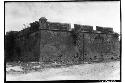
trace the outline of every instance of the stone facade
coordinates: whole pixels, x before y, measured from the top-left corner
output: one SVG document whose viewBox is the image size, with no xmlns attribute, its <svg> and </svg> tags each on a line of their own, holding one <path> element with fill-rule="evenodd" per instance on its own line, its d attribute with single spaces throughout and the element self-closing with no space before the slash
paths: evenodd
<svg viewBox="0 0 125 83">
<path fill-rule="evenodd" d="M 94 29 L 93 31 L 93 26 L 84 25 L 74 24 L 74 28 L 71 29 L 71 25 L 66 23 L 56 23 L 48 22 L 46 18 L 43 17 L 38 20 L 40 21 L 36 21 L 30 24 L 31 26 L 27 28 L 20 31 L 15 31 L 17 32 L 12 31 L 7 33 L 5 37 L 5 53 L 6 61 L 33 61 L 50 62 L 69 63 L 78 63 L 90 61 L 94 61 L 113 60 L 118 60 L 120 57 L 120 49 L 119 34 L 114 32 L 112 28 L 103 27 L 97 26 L 95 31 Z M 11 42 L 11 46 L 10 44 Z"/>
</svg>

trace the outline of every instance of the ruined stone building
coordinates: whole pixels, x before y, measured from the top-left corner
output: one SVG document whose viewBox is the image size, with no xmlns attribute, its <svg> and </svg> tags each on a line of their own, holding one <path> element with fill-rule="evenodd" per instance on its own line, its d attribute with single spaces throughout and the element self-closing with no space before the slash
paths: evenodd
<svg viewBox="0 0 125 83">
<path fill-rule="evenodd" d="M 97 61 L 112 60 L 116 60 L 120 58 L 120 49 L 119 34 L 114 32 L 112 28 L 111 28 L 96 26 L 96 30 L 93 30 L 93 26 L 84 25 L 74 24 L 74 28 L 71 28 L 71 25 L 66 23 L 55 23 L 47 21 L 47 19 L 43 17 L 39 19 L 39 20 L 32 23 L 30 23 L 30 27 L 24 29 L 20 31 L 13 31 L 6 33 L 5 40 L 5 57 L 6 61 L 33 61 L 52 62 L 71 63 L 79 63 L 89 61 Z"/>
</svg>

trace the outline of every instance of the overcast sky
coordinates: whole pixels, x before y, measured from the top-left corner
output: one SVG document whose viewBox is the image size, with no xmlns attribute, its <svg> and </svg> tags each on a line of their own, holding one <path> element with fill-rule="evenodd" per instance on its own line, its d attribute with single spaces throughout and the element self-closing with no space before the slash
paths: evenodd
<svg viewBox="0 0 125 83">
<path fill-rule="evenodd" d="M 95 26 L 113 27 L 114 31 L 119 33 L 120 31 L 120 2 L 118 1 L 109 2 L 104 1 L 106 2 L 16 2 L 6 3 L 5 6 L 5 32 L 7 31 L 14 30 L 14 31 L 18 30 L 18 31 L 22 29 L 23 28 L 23 24 L 27 24 L 32 22 L 34 21 L 38 21 L 40 17 L 45 17 L 49 20 L 48 21 L 54 22 L 71 23 L 72 25 L 76 23 L 78 24 L 89 25 L 93 25 L 95 30 Z"/>
</svg>

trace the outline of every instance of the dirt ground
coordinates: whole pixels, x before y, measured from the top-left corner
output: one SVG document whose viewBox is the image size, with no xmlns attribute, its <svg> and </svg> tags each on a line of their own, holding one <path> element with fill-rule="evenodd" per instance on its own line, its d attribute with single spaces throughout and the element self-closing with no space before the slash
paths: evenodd
<svg viewBox="0 0 125 83">
<path fill-rule="evenodd" d="M 6 66 L 6 80 L 9 81 L 40 81 L 57 80 L 120 80 L 120 61 L 114 61 L 110 62 L 94 63 L 88 63 L 77 65 L 66 65 L 54 63 L 52 64 L 47 64 L 34 62 L 30 63 L 7 63 Z"/>
</svg>

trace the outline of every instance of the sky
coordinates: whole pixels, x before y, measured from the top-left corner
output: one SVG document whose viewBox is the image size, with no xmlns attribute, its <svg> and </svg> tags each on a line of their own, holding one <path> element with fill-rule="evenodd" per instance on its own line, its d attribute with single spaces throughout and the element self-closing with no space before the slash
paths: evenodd
<svg viewBox="0 0 125 83">
<path fill-rule="evenodd" d="M 40 17 L 45 17 L 51 22 L 55 22 L 70 23 L 72 28 L 74 23 L 75 24 L 89 25 L 93 26 L 95 30 L 96 25 L 97 26 L 111 27 L 115 30 L 113 31 L 120 33 L 120 3 L 119 1 L 115 1 L 109 2 L 111 1 L 105 2 L 107 1 L 103 2 L 102 1 L 100 2 L 10 2 L 5 4 L 5 32 L 13 30 L 16 31 L 22 30 L 24 28 L 24 24 L 27 25 L 30 23 L 35 22 L 33 21 L 38 21 Z"/>
</svg>

